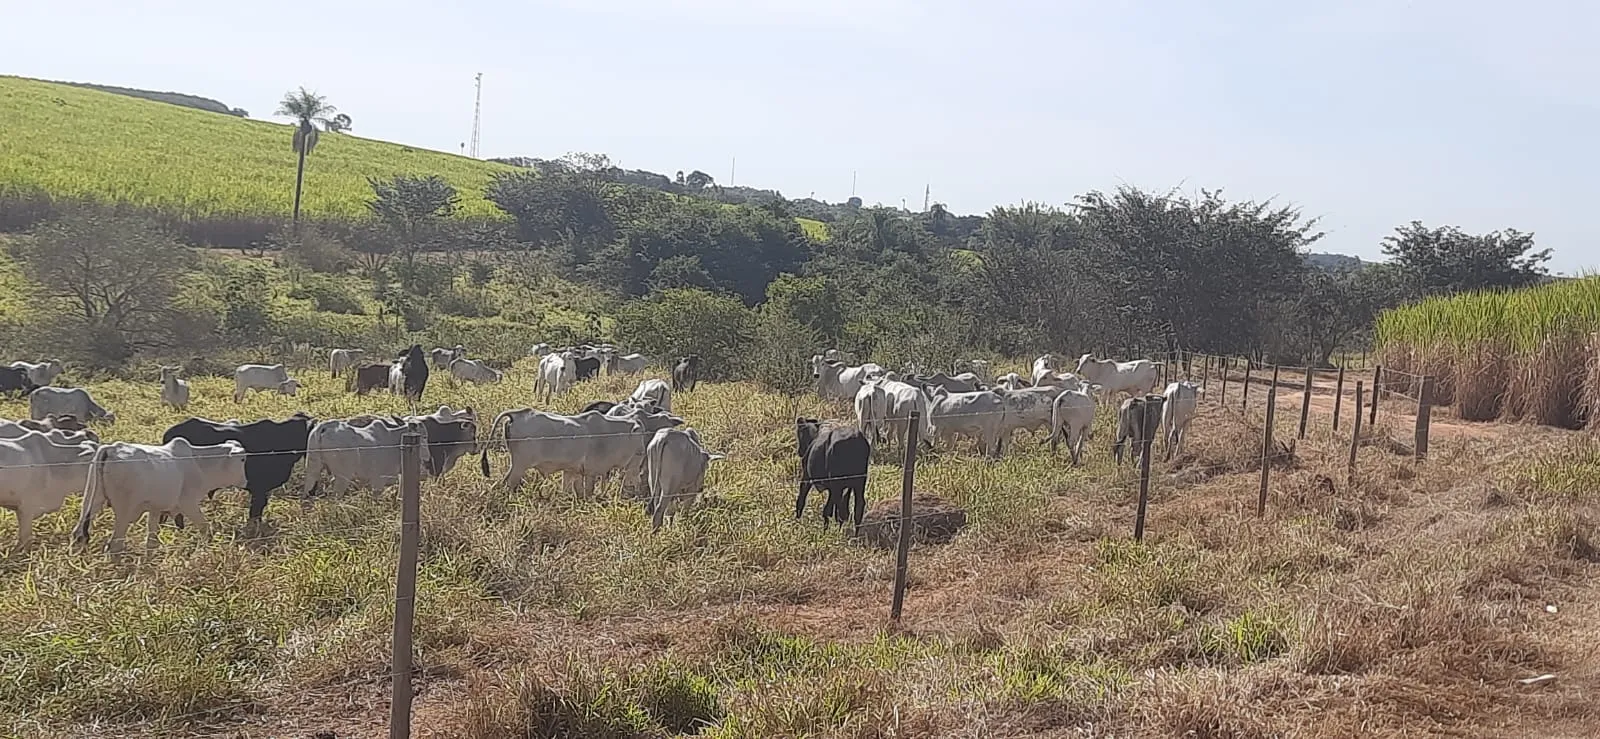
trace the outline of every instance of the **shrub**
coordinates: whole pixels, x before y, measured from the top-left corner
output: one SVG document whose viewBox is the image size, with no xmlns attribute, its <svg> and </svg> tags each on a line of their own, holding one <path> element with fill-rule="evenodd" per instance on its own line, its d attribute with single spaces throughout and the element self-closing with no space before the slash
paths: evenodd
<svg viewBox="0 0 1600 739">
<path fill-rule="evenodd" d="M 755 316 L 736 298 L 697 289 L 675 289 L 653 294 L 647 298 L 625 304 L 617 314 L 616 342 L 651 356 L 671 357 L 693 353 L 700 355 L 706 376 L 717 378 L 729 376 L 741 360 L 741 356 L 753 339 Z"/>
<path fill-rule="evenodd" d="M 342 273 L 352 268 L 356 263 L 356 254 L 337 238 L 317 228 L 303 226 L 297 234 L 291 231 L 280 231 L 273 235 L 271 243 L 280 249 L 284 259 L 290 263 L 302 266 L 314 272 L 331 274 Z"/>
<path fill-rule="evenodd" d="M 296 283 L 289 293 L 289 297 L 312 301 L 315 310 L 341 314 L 360 315 L 365 314 L 365 309 L 359 297 L 348 283 L 337 278 L 314 274 L 307 274 Z"/>
</svg>

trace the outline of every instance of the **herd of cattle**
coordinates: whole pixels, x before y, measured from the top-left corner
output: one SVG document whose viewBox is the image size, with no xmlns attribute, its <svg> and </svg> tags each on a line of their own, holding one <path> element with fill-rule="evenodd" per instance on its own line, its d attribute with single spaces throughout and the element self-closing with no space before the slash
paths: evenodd
<svg viewBox="0 0 1600 739">
<path fill-rule="evenodd" d="M 560 471 L 565 489 L 586 496 L 613 474 L 620 476 L 624 496 L 642 498 L 655 526 L 701 492 L 709 463 L 718 459 L 672 410 L 674 395 L 695 389 L 701 364 L 698 356 L 679 357 L 671 366 L 670 381 L 645 377 L 631 395 L 618 401 L 595 401 L 573 416 L 520 407 L 495 415 L 482 435 L 475 409 L 440 406 L 431 414 L 418 411 L 432 370 L 442 370 L 460 382 L 500 382 L 503 373 L 467 356 L 462 346 L 426 352 L 416 343 L 387 363 L 367 363 L 360 349 L 331 349 L 328 369 L 358 395 L 383 387 L 411 402 L 411 416 L 368 415 L 319 421 L 302 411 L 282 420 L 229 421 L 189 418 L 164 431 L 161 444 L 103 443 L 85 423 L 116 418 L 84 389 L 50 386 L 63 370 L 57 361 L 0 366 L 0 390 L 27 393 L 31 419 L 0 422 L 0 505 L 18 513 L 19 549 L 29 546 L 36 517 L 59 509 L 69 495 L 82 490 L 84 499 L 73 543 L 87 545 L 91 523 L 103 505 L 115 515 L 109 549 L 121 549 L 129 526 L 146 513 L 149 546 L 169 516 L 180 529 L 190 520 L 210 532 L 200 504 L 219 488 L 243 488 L 250 493 L 249 525 L 260 524 L 270 494 L 289 482 L 294 466 L 305 459 L 301 496 L 307 501 L 318 494 L 324 476 L 331 478 L 335 496 L 358 484 L 377 492 L 399 480 L 405 436 L 419 435 L 424 474 L 436 478 L 449 472 L 463 456 L 477 453 L 482 476 L 490 477 L 489 443 L 504 443 L 511 460 L 501 484 L 514 492 L 530 470 L 547 476 Z M 1119 392 L 1137 396 L 1159 388 L 1161 367 L 1149 361 L 1117 362 L 1083 355 L 1073 372 L 1060 371 L 1052 354 L 1035 359 L 1030 378 L 1012 372 L 989 381 L 987 363 L 973 360 L 970 372 L 920 374 L 911 366 L 895 374 L 873 363 L 851 366 L 831 349 L 809 362 L 819 397 L 852 402 L 855 426 L 796 419 L 801 471 L 795 518 L 802 517 L 809 489 L 826 491 L 823 520 L 862 522 L 868 466 L 874 446 L 903 444 L 909 418 L 920 418 L 917 431 L 930 446 L 960 435 L 976 438 L 980 454 L 998 458 L 1015 430 L 1047 431 L 1052 452 L 1063 439 L 1077 465 L 1099 403 Z M 541 343 L 529 353 L 539 358 L 534 391 L 546 400 L 604 369 L 613 374 L 641 374 L 650 362 L 640 354 L 622 354 L 607 344 L 554 349 Z M 1196 409 L 1198 385 L 1181 381 L 1166 386 L 1163 416 L 1169 456 L 1175 452 Z M 239 403 L 251 390 L 296 395 L 300 386 L 283 364 L 238 366 L 233 397 Z M 162 402 L 178 410 L 187 408 L 192 393 L 176 367 L 162 367 L 159 392 Z M 1133 427 L 1128 400 L 1118 413 L 1117 458 Z"/>
</svg>

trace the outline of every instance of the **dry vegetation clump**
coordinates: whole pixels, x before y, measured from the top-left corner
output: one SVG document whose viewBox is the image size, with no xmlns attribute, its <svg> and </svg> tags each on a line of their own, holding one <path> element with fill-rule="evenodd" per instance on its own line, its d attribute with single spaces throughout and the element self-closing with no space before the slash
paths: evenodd
<svg viewBox="0 0 1600 739">
<path fill-rule="evenodd" d="M 1100 420 L 1084 466 L 1075 468 L 1024 433 L 997 463 L 946 450 L 919 461 L 916 488 L 965 511 L 968 524 L 947 543 L 915 546 L 904 623 L 887 621 L 893 555 L 793 516 L 793 414 L 842 419 L 843 405 L 780 397 L 748 384 L 707 384 L 674 400 L 711 449 L 731 455 L 710 469 L 705 502 L 654 534 L 639 502 L 608 495 L 577 501 L 551 480 L 532 480 L 516 496 L 492 486 L 507 460 L 491 447 L 491 481 L 469 464 L 424 485 L 417 625 L 417 726 L 473 739 L 560 737 L 1296 736 L 1541 735 L 1547 721 L 1600 729 L 1587 663 L 1596 557 L 1600 446 L 1564 433 L 1506 426 L 1500 436 L 1435 437 L 1433 458 L 1418 466 L 1402 446 L 1407 420 L 1382 420 L 1360 447 L 1355 485 L 1344 479 L 1349 436 L 1317 433 L 1280 451 L 1287 463 L 1273 469 L 1267 516 L 1255 516 L 1261 417 L 1203 403 L 1182 458 L 1167 465 L 1158 445 L 1145 543 L 1130 541 L 1137 477 L 1109 459 L 1110 418 Z M 303 507 L 287 493 L 270 504 L 271 534 L 243 541 L 243 497 L 221 492 L 207 507 L 222 536 L 198 547 L 192 531 L 163 530 L 163 547 L 122 564 L 65 547 L 77 503 L 41 520 L 35 549 L 0 561 L 0 719 L 29 736 L 315 735 L 382 736 L 398 505 L 392 493 L 355 492 Z M 403 410 L 390 396 L 353 399 L 326 376 L 308 370 L 300 398 L 258 396 L 234 407 L 226 380 L 195 378 L 196 414 L 210 417 L 281 416 L 302 406 L 320 417 Z M 92 387 L 120 416 L 104 435 L 149 441 L 178 416 L 156 404 L 154 385 L 107 382 Z M 430 399 L 489 413 L 525 404 L 531 379 L 525 361 L 499 386 L 446 387 Z M 626 394 L 634 380 L 602 377 L 557 400 L 560 411 Z M 869 498 L 892 508 L 902 471 L 881 457 L 870 471 Z M 1559 681 L 1537 689 L 1516 682 L 1549 671 Z M 1500 504 L 1485 506 L 1486 489 L 1504 492 Z"/>
</svg>

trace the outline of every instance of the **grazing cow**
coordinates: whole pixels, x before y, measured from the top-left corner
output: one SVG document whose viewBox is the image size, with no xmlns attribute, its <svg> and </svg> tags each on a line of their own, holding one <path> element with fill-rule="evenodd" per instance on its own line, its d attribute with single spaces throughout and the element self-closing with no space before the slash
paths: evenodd
<svg viewBox="0 0 1600 739">
<path fill-rule="evenodd" d="M 1003 453 L 1003 446 L 1009 444 L 1016 431 L 1021 430 L 1032 432 L 1050 429 L 1053 409 L 1053 402 L 1063 390 L 1057 387 L 1046 386 L 1020 389 L 1016 391 L 998 391 L 1004 407 L 1000 430 L 1002 449 L 999 453 Z"/>
<path fill-rule="evenodd" d="M 270 493 L 288 482 L 295 464 L 306 454 L 308 436 L 314 420 L 302 411 L 282 421 L 268 419 L 243 424 L 235 422 L 219 422 L 198 418 L 190 418 L 167 429 L 162 438 L 164 444 L 181 437 L 196 445 L 213 445 L 236 440 L 249 454 L 245 467 L 245 489 L 250 492 L 249 518 L 252 525 L 260 524 Z M 177 520 L 182 525 L 182 515 Z"/>
<path fill-rule="evenodd" d="M 434 414 L 408 416 L 405 421 L 422 424 L 427 445 L 428 464 L 424 466 L 436 477 L 441 477 L 452 469 L 460 458 L 479 451 L 476 415 L 470 406 L 459 412 L 453 411 L 447 406 L 442 406 Z"/>
<path fill-rule="evenodd" d="M 798 453 L 801 460 L 801 475 L 795 509 L 796 521 L 802 518 L 808 493 L 814 487 L 826 491 L 827 495 L 822 511 L 822 521 L 826 530 L 830 514 L 842 529 L 846 521 L 852 521 L 854 528 L 858 529 L 865 511 L 865 490 L 871 450 L 870 442 L 859 429 L 839 426 L 823 429 L 817 419 L 797 418 L 796 423 Z M 855 503 L 854 516 L 852 520 L 850 500 L 853 493 Z"/>
<path fill-rule="evenodd" d="M 581 412 L 588 412 L 592 411 L 604 414 L 608 413 L 619 405 L 611 401 L 597 400 L 590 403 L 583 408 Z"/>
<path fill-rule="evenodd" d="M 535 380 L 534 392 L 536 400 L 543 392 L 543 402 L 547 403 L 551 401 L 554 395 L 564 393 L 567 388 L 576 378 L 576 360 L 570 350 L 547 355 L 541 359 Z"/>
<path fill-rule="evenodd" d="M 33 521 L 39 516 L 59 509 L 68 495 L 84 490 L 90 463 L 94 457 L 99 444 L 85 440 L 69 441 L 58 432 L 44 433 L 23 429 L 23 433 L 0 440 L 0 506 L 14 511 L 18 518 L 18 550 L 26 548 L 31 542 Z"/>
<path fill-rule="evenodd" d="M 50 385 L 63 371 L 63 366 L 59 360 L 47 360 L 39 363 L 32 363 L 24 361 L 17 361 L 10 364 L 10 368 L 20 370 L 26 373 L 28 377 L 35 385 L 40 387 Z"/>
<path fill-rule="evenodd" d="M 636 405 L 641 405 L 647 402 L 654 404 L 660 410 L 670 412 L 672 408 L 672 391 L 670 385 L 665 381 L 658 379 L 652 378 L 641 381 L 628 399 L 629 404 Z"/>
<path fill-rule="evenodd" d="M 1096 409 L 1096 401 L 1089 386 L 1062 391 L 1053 402 L 1051 422 L 1050 449 L 1055 454 L 1059 442 L 1065 440 L 1074 466 L 1081 464 L 1083 447 L 1092 430 Z"/>
<path fill-rule="evenodd" d="M 45 433 L 59 443 L 100 442 L 99 436 L 71 414 L 57 416 L 49 416 L 44 420 L 23 419 L 16 421 L 0 420 L 0 439 L 10 439 L 19 438 L 32 432 Z"/>
<path fill-rule="evenodd" d="M 41 387 L 29 394 L 30 416 L 33 420 L 42 420 L 52 415 L 58 416 L 69 415 L 88 421 L 103 419 L 109 422 L 115 422 L 115 414 L 96 403 L 86 389 L 72 388 Z"/>
<path fill-rule="evenodd" d="M 930 375 L 914 375 L 907 380 L 911 385 L 941 387 L 950 392 L 971 392 L 984 389 L 977 376 L 969 372 L 954 376 L 947 375 L 941 371 Z"/>
<path fill-rule="evenodd" d="M 1135 442 L 1138 436 L 1143 413 L 1135 404 L 1136 397 L 1130 397 L 1123 400 L 1119 406 L 1116 417 L 1116 434 L 1113 444 L 1113 450 L 1119 467 L 1123 462 L 1124 447 L 1129 442 Z M 1133 458 L 1137 462 L 1140 450 L 1136 443 Z M 1162 396 L 1149 396 L 1158 401 L 1163 401 Z"/>
<path fill-rule="evenodd" d="M 188 383 L 178 377 L 179 368 L 174 366 L 161 366 L 160 371 L 160 379 L 161 385 L 160 396 L 163 403 L 172 408 L 179 410 L 185 410 L 189 404 L 190 396 L 190 387 Z"/>
<path fill-rule="evenodd" d="M 344 372 L 361 364 L 365 354 L 364 350 L 356 349 L 332 349 L 329 355 L 329 364 L 332 377 L 337 378 Z"/>
<path fill-rule="evenodd" d="M 347 379 L 347 390 L 359 395 L 366 395 L 373 390 L 387 387 L 390 383 L 390 373 L 399 367 L 395 364 L 365 363 L 346 373 Z"/>
<path fill-rule="evenodd" d="M 976 438 L 980 455 L 995 458 L 999 457 L 1002 432 L 1004 425 L 1005 403 L 1000 395 L 990 391 L 979 391 L 967 393 L 950 393 L 942 388 L 935 388 L 929 399 L 924 428 L 927 443 L 951 438 L 956 433 Z"/>
<path fill-rule="evenodd" d="M 420 344 L 413 344 L 407 351 L 399 366 L 401 378 L 401 391 L 411 404 L 415 405 L 420 403 L 424 395 L 430 372 L 429 367 Z"/>
<path fill-rule="evenodd" d="M 877 383 L 884 391 L 886 398 L 886 412 L 881 427 L 885 432 L 886 449 L 905 441 L 907 421 L 914 411 L 926 418 L 927 412 L 928 398 L 922 388 L 900 381 L 886 378 Z"/>
<path fill-rule="evenodd" d="M 1047 353 L 1035 359 L 1032 364 L 1031 373 L 1031 380 L 1034 385 L 1040 384 L 1041 380 L 1051 374 L 1057 368 L 1056 359 L 1052 354 Z"/>
<path fill-rule="evenodd" d="M 1141 394 L 1155 390 L 1162 379 L 1161 364 L 1144 359 L 1127 362 L 1119 362 L 1115 360 L 1094 358 L 1092 354 L 1084 354 L 1080 359 L 1076 370 L 1086 381 L 1101 385 L 1107 399 L 1114 397 L 1115 393 Z"/>
<path fill-rule="evenodd" d="M 457 358 L 449 363 L 449 372 L 453 378 L 460 381 L 478 383 L 499 383 L 503 377 L 501 372 L 490 367 L 482 361 L 463 358 Z"/>
<path fill-rule="evenodd" d="M 242 402 L 249 390 L 276 392 L 283 395 L 296 396 L 299 388 L 299 382 L 289 377 L 285 365 L 281 364 L 268 365 L 246 364 L 236 368 L 234 375 L 235 382 L 234 403 Z"/>
<path fill-rule="evenodd" d="M 692 391 L 697 386 L 700 362 L 700 357 L 696 354 L 691 354 L 679 359 L 672 369 L 671 378 L 672 389 L 676 392 Z"/>
<path fill-rule="evenodd" d="M 642 354 L 632 353 L 620 356 L 613 351 L 603 355 L 607 374 L 637 374 L 645 371 L 649 359 Z"/>
<path fill-rule="evenodd" d="M 203 540 L 209 539 L 210 529 L 200 505 L 210 492 L 218 488 L 239 486 L 246 483 L 247 454 L 243 446 L 233 441 L 197 446 L 180 437 L 160 446 L 117 442 L 98 447 L 89 467 L 80 517 L 73 535 L 74 543 L 80 547 L 88 545 L 91 523 L 102 505 L 109 505 L 114 514 L 113 532 L 107 547 L 113 553 L 122 549 L 127 530 L 140 516 L 148 513 L 147 550 L 158 545 L 157 532 L 164 513 L 190 517 L 198 524 Z M 107 474 L 107 465 L 113 465 L 112 474 Z"/>
<path fill-rule="evenodd" d="M 17 397 L 27 396 L 41 386 L 33 381 L 25 370 L 9 367 L 0 368 L 0 393 Z"/>
<path fill-rule="evenodd" d="M 1170 460 L 1180 451 L 1182 443 L 1187 434 L 1187 427 L 1197 412 L 1199 387 L 1198 383 L 1183 381 L 1168 384 L 1163 394 L 1165 399 L 1162 411 L 1162 424 L 1166 431 L 1165 435 L 1167 447 L 1166 459 Z"/>
<path fill-rule="evenodd" d="M 1029 380 L 1014 372 L 996 377 L 996 385 L 1009 391 L 1013 391 L 1032 386 Z"/>
<path fill-rule="evenodd" d="M 436 347 L 428 353 L 433 369 L 448 370 L 449 365 L 454 359 L 464 356 L 464 349 L 459 344 L 453 349 L 448 349 L 441 347 Z"/>
<path fill-rule="evenodd" d="M 1070 372 L 1061 372 L 1047 371 L 1044 375 L 1040 376 L 1035 384 L 1040 387 L 1051 386 L 1063 389 L 1078 388 L 1084 386 L 1084 379 L 1078 375 Z"/>
<path fill-rule="evenodd" d="M 498 415 L 488 430 L 487 439 L 493 439 L 501 424 L 505 423 L 504 438 L 510 457 L 510 465 L 502 485 L 513 492 L 520 488 L 524 477 L 530 469 L 546 475 L 563 472 L 563 488 L 583 495 L 592 494 L 595 484 L 614 470 L 638 471 L 646 445 L 656 430 L 680 425 L 682 420 L 667 414 L 616 417 L 591 411 L 570 416 L 524 408 L 505 411 Z M 486 477 L 490 476 L 486 445 L 480 456 L 481 473 Z"/>
<path fill-rule="evenodd" d="M 360 482 L 375 494 L 400 480 L 402 472 L 402 435 L 413 432 L 422 434 L 422 467 L 429 472 L 433 470 L 425 424 L 408 420 L 396 423 L 383 419 L 359 425 L 346 419 L 330 419 L 319 423 L 311 430 L 307 443 L 306 465 L 302 485 L 302 497 L 309 498 L 317 492 L 324 469 L 334 479 L 333 495 L 341 495 L 353 484 Z"/>
<path fill-rule="evenodd" d="M 866 379 L 883 375 L 884 371 L 880 365 L 869 363 L 854 367 L 847 367 L 840 363 L 826 360 L 823 355 L 815 355 L 810 359 L 818 394 L 823 399 L 853 399 Z"/>
<path fill-rule="evenodd" d="M 600 375 L 601 361 L 598 357 L 589 356 L 587 357 L 579 357 L 574 360 L 574 378 L 579 381 L 592 379 Z"/>
<path fill-rule="evenodd" d="M 656 431 L 646 448 L 646 464 L 649 494 L 645 511 L 651 516 L 653 529 L 660 529 L 666 517 L 674 516 L 680 504 L 695 501 L 703 490 L 705 473 L 710 462 L 723 459 L 725 455 L 709 453 L 703 446 L 696 432 L 691 429 L 664 428 Z"/>
<path fill-rule="evenodd" d="M 870 441 L 877 442 L 883 438 L 884 425 L 889 417 L 889 395 L 884 389 L 881 380 L 864 383 L 853 400 L 857 428 L 861 430 Z"/>
</svg>

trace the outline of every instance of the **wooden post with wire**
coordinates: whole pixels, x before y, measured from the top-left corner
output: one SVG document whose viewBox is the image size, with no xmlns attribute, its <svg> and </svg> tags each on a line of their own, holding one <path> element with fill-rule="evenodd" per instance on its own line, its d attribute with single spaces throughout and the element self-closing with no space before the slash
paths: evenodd
<svg viewBox="0 0 1600 739">
<path fill-rule="evenodd" d="M 1253 359 L 1247 357 L 1245 365 L 1241 406 L 1241 411 L 1247 410 L 1248 404 L 1248 395 L 1251 383 L 1253 364 Z"/>
<path fill-rule="evenodd" d="M 1143 397 L 1134 400 L 1135 407 L 1139 409 L 1140 422 L 1136 430 L 1136 448 L 1140 456 L 1139 463 L 1139 492 L 1134 531 L 1135 542 L 1142 542 L 1146 519 L 1150 474 L 1150 462 L 1154 440 L 1160 431 L 1162 412 L 1165 399 L 1162 395 L 1148 394 Z"/>
<path fill-rule="evenodd" d="M 1414 435 L 1415 459 L 1419 462 L 1425 460 L 1428 450 L 1431 419 L 1431 399 L 1433 380 L 1432 376 L 1422 376 L 1420 385 Z"/>
<path fill-rule="evenodd" d="M 1305 373 L 1305 379 L 1297 438 L 1303 440 L 1306 433 L 1312 389 L 1315 377 L 1315 369 L 1308 364 Z"/>
<path fill-rule="evenodd" d="M 1221 385 L 1219 393 L 1219 405 L 1226 405 L 1226 393 L 1228 378 L 1228 370 L 1231 363 L 1231 358 L 1225 356 L 1219 358 L 1219 373 L 1221 377 Z"/>
<path fill-rule="evenodd" d="M 1374 367 L 1374 371 L 1371 389 L 1371 396 L 1370 410 L 1367 424 L 1369 429 L 1375 425 L 1381 393 L 1382 368 L 1380 364 Z"/>
<path fill-rule="evenodd" d="M 1264 516 L 1268 493 L 1270 474 L 1272 463 L 1273 433 L 1276 399 L 1276 382 L 1269 389 L 1269 393 L 1266 408 L 1266 420 L 1263 431 L 1260 484 L 1256 512 L 1258 517 Z"/>
<path fill-rule="evenodd" d="M 402 436 L 401 494 L 402 498 L 399 563 L 397 571 L 392 643 L 392 689 L 389 739 L 409 739 L 412 701 L 412 635 L 415 605 L 418 551 L 420 534 L 421 434 L 409 431 Z"/>
<path fill-rule="evenodd" d="M 1362 381 L 1357 380 L 1355 389 L 1356 407 L 1358 412 L 1354 416 L 1354 421 L 1348 460 L 1347 479 L 1347 484 L 1353 485 L 1356 474 L 1356 466 L 1362 423 L 1362 415 L 1359 411 L 1361 407 L 1364 387 Z"/>
<path fill-rule="evenodd" d="M 914 521 L 912 514 L 912 503 L 919 436 L 920 412 L 912 410 L 907 422 L 899 521 L 897 536 L 895 576 L 890 619 L 899 623 L 902 614 L 908 575 L 908 559 Z"/>
<path fill-rule="evenodd" d="M 1210 372 L 1212 359 L 1211 355 L 1207 354 L 1204 358 L 1201 377 L 1202 394 L 1204 394 L 1204 389 L 1209 387 Z"/>
<path fill-rule="evenodd" d="M 1332 427 L 1335 432 L 1339 431 L 1342 405 L 1342 394 L 1344 383 L 1345 368 L 1341 362 L 1336 382 L 1336 388 L 1334 401 L 1333 422 Z"/>
</svg>

